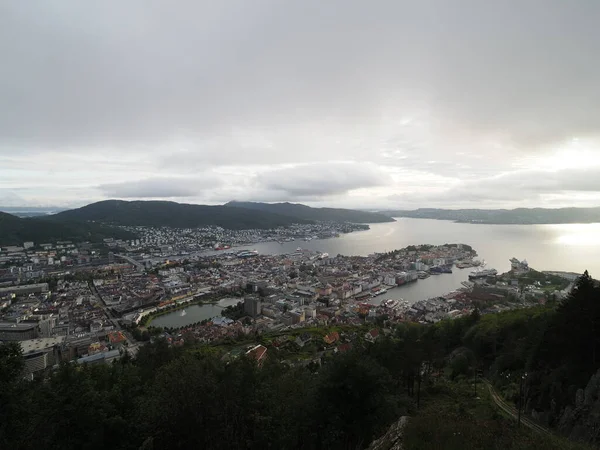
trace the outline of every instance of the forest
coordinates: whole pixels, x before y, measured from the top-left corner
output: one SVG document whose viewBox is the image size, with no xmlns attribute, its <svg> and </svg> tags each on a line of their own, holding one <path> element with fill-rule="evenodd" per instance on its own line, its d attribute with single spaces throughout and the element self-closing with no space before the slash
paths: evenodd
<svg viewBox="0 0 600 450">
<path fill-rule="evenodd" d="M 352 350 L 323 359 L 321 364 L 291 365 L 272 348 L 262 366 L 249 358 L 225 359 L 217 347 L 195 344 L 175 348 L 158 338 L 141 347 L 135 358 L 125 356 L 111 365 L 77 365 L 65 363 L 44 378 L 26 382 L 22 377 L 23 361 L 18 343 L 0 344 L 0 448 L 89 449 L 240 449 L 364 449 L 401 416 L 411 416 L 405 432 L 405 449 L 446 448 L 455 449 L 587 448 L 600 442 L 600 381 L 596 375 L 600 353 L 600 289 L 587 273 L 581 277 L 570 296 L 561 303 L 482 316 L 475 310 L 471 315 L 430 325 L 403 323 L 376 342 L 353 346 Z M 491 381 L 507 400 L 517 404 L 521 393 L 524 413 L 571 441 L 555 436 L 532 435 L 501 416 L 485 398 L 483 378 Z"/>
</svg>

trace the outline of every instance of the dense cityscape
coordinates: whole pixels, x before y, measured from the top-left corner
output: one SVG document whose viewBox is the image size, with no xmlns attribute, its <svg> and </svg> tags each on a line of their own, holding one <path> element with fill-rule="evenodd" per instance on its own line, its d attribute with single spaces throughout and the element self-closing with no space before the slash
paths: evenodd
<svg viewBox="0 0 600 450">
<path fill-rule="evenodd" d="M 28 376 L 39 375 L 65 361 L 84 363 L 110 362 L 126 353 L 133 355 L 144 342 L 162 335 L 172 345 L 182 345 L 185 341 L 215 343 L 267 333 L 293 333 L 299 329 L 329 328 L 342 325 L 371 327 L 364 337 L 370 340 L 396 323 L 409 322 L 434 323 L 444 319 L 464 317 L 476 309 L 483 314 L 543 304 L 550 298 L 564 298 L 573 275 L 540 274 L 530 270 L 526 261 L 511 260 L 511 271 L 503 276 L 483 267 L 474 249 L 465 244 L 419 245 L 364 257 L 327 254 L 298 248 L 290 254 L 260 255 L 256 251 L 236 250 L 231 246 L 268 241 L 303 241 L 329 237 L 366 228 L 357 224 L 294 225 L 288 229 L 231 231 L 216 227 L 182 230 L 163 228 L 135 227 L 140 239 L 122 241 L 108 238 L 101 244 L 62 241 L 37 245 L 33 242 L 2 248 L 0 272 L 0 340 L 20 342 L 25 358 Z M 402 286 L 434 276 L 444 276 L 455 269 L 471 272 L 462 287 L 439 297 L 425 298 L 412 303 L 402 299 Z M 322 350 L 342 351 L 351 347 L 352 341 L 342 342 L 326 334 Z M 200 320 L 192 324 L 185 317 L 189 308 L 200 308 Z M 155 324 L 166 314 L 176 318 L 175 325 L 162 327 Z M 266 357 L 268 348 L 261 346 L 260 359 Z M 313 361 L 317 350 L 300 362 Z M 249 351 L 256 348 L 256 343 L 243 346 Z M 527 277 L 534 272 L 540 276 Z"/>
</svg>

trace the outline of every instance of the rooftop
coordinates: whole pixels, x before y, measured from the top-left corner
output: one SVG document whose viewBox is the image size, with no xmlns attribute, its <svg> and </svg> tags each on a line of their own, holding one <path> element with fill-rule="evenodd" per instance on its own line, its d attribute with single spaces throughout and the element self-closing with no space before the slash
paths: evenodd
<svg viewBox="0 0 600 450">
<path fill-rule="evenodd" d="M 64 335 L 59 337 L 42 338 L 20 341 L 20 344 L 24 355 L 49 348 L 55 345 L 59 345 L 63 343 L 65 339 Z"/>
</svg>

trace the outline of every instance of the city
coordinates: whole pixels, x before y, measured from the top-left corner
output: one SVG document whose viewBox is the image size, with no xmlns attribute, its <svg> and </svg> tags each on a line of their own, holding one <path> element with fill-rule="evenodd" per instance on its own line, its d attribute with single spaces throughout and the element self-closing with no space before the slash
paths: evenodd
<svg viewBox="0 0 600 450">
<path fill-rule="evenodd" d="M 0 1 L 0 450 L 527 450 L 589 450 L 600 447 L 600 44 L 600 1 L 363 0 L 83 1 Z"/>
<path fill-rule="evenodd" d="M 290 254 L 266 255 L 230 248 L 215 250 L 223 242 L 234 244 L 298 239 L 300 245 L 313 234 L 316 238 L 352 230 L 349 225 L 338 227 L 323 225 L 262 232 L 233 232 L 217 229 L 186 230 L 180 236 L 175 230 L 144 228 L 141 239 L 130 242 L 107 239 L 100 245 L 66 242 L 39 245 L 29 242 L 20 247 L 2 247 L 3 266 L 0 270 L 0 340 L 21 342 L 29 376 L 39 375 L 65 361 L 84 363 L 110 362 L 125 353 L 135 355 L 139 345 L 159 335 L 166 337 L 171 345 L 180 345 L 187 341 L 217 344 L 227 340 L 272 333 L 295 334 L 296 330 L 320 328 L 324 331 L 339 326 L 371 327 L 371 333 L 387 330 L 396 323 L 411 322 L 430 323 L 469 315 L 476 309 L 482 314 L 544 304 L 550 295 L 555 299 L 565 297 L 574 275 L 544 275 L 541 280 L 520 282 L 530 271 L 526 261 L 511 260 L 511 271 L 504 275 L 484 276 L 475 250 L 465 244 L 420 245 L 364 257 L 327 254 L 298 248 Z M 454 270 L 472 271 L 463 286 L 442 296 L 411 302 L 402 299 L 402 286 L 419 282 L 431 276 L 442 277 Z M 336 339 L 328 347 L 337 351 L 346 347 Z M 156 325 L 168 315 L 170 325 Z"/>
</svg>

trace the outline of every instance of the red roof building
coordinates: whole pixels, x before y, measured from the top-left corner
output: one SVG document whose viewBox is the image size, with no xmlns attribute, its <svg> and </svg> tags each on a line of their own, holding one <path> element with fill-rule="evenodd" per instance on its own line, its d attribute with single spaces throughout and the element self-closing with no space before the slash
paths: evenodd
<svg viewBox="0 0 600 450">
<path fill-rule="evenodd" d="M 256 360 L 260 367 L 266 358 L 267 350 L 266 346 L 260 345 L 256 345 L 256 346 L 247 351 L 246 354 L 247 356 L 252 358 Z"/>
</svg>

